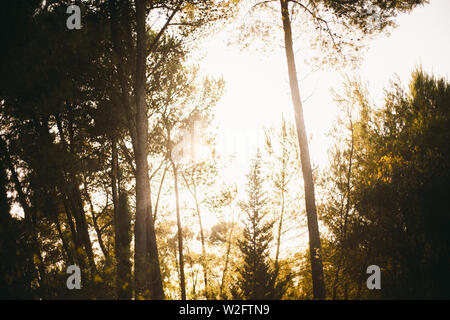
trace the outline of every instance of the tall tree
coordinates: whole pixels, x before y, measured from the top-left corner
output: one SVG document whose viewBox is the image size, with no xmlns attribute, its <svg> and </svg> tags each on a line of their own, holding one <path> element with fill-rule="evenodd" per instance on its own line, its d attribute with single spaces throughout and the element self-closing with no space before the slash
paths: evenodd
<svg viewBox="0 0 450 320">
<path fill-rule="evenodd" d="M 237 271 L 239 275 L 233 294 L 235 298 L 252 300 L 259 299 L 281 299 L 285 291 L 286 280 L 276 283 L 277 273 L 270 264 L 269 257 L 269 246 L 273 236 L 272 234 L 273 222 L 267 219 L 267 196 L 263 188 L 263 182 L 261 172 L 261 156 L 258 150 L 258 153 L 252 162 L 247 184 L 248 201 L 241 203 L 241 210 L 246 213 L 245 222 L 245 227 L 243 233 L 243 239 L 238 241 L 238 246 L 241 252 L 243 261 L 241 266 Z"/>
<path fill-rule="evenodd" d="M 313 177 L 306 131 L 302 105 L 300 97 L 295 61 L 288 4 L 288 0 L 280 0 L 283 25 L 285 37 L 285 50 L 287 59 L 292 101 L 294 106 L 295 118 L 299 146 L 300 148 L 301 166 L 303 174 L 305 193 L 305 198 L 309 235 L 309 241 L 311 260 L 311 264 L 314 293 L 315 298 L 320 299 L 325 299 L 325 288 L 321 252 L 320 237 L 317 218 Z"/>
<path fill-rule="evenodd" d="M 394 18 L 398 12 L 408 12 L 418 5 L 427 2 L 423 0 L 383 1 L 359 0 L 351 1 L 329 0 L 314 1 L 308 0 L 279 0 L 281 11 L 281 19 L 284 37 L 285 52 L 287 61 L 289 79 L 299 146 L 305 193 L 305 199 L 309 237 L 310 254 L 314 295 L 314 299 L 325 299 L 326 294 L 323 271 L 319 230 L 318 226 L 314 184 L 302 104 L 298 82 L 293 40 L 292 21 L 291 16 L 296 14 L 303 13 L 305 18 L 312 22 L 318 36 L 319 50 L 330 53 L 327 57 L 328 61 L 334 64 L 354 63 L 357 59 L 354 48 L 359 49 L 362 45 L 354 40 L 379 32 L 390 26 L 394 25 Z M 259 7 L 272 13 L 268 9 L 275 9 L 271 6 L 275 1 L 255 1 L 252 8 Z M 348 26 L 354 27 L 352 30 Z"/>
<path fill-rule="evenodd" d="M 292 220 L 292 212 L 297 212 L 298 196 L 298 192 L 293 192 L 292 188 L 298 181 L 300 172 L 298 164 L 299 162 L 299 153 L 296 134 L 294 125 L 288 122 L 283 115 L 280 129 L 271 128 L 265 129 L 265 150 L 269 156 L 266 164 L 271 168 L 269 176 L 274 191 L 273 195 L 270 199 L 274 206 L 274 213 L 276 224 L 276 233 L 275 238 L 276 242 L 275 265 L 275 269 L 278 274 L 280 267 L 280 252 L 282 240 L 282 236 L 288 231 L 292 230 L 295 225 Z"/>
<path fill-rule="evenodd" d="M 147 158 L 148 154 L 148 107 L 146 99 L 146 89 L 151 87 L 152 76 L 148 82 L 147 74 L 156 75 L 159 67 L 166 62 L 166 56 L 176 55 L 181 49 L 181 43 L 177 41 L 167 42 L 165 55 L 160 55 L 161 59 L 150 66 L 147 57 L 160 51 L 162 43 L 168 39 L 181 39 L 187 37 L 210 22 L 226 16 L 226 10 L 231 8 L 227 0 L 214 8 L 210 8 L 210 1 L 185 1 L 181 0 L 161 1 L 134 0 L 134 9 L 130 0 L 110 4 L 111 20 L 111 35 L 114 45 L 117 67 L 117 73 L 121 89 L 122 102 L 127 119 L 136 165 L 136 212 L 135 235 L 135 288 L 137 296 L 144 296 L 146 277 L 150 282 L 150 294 L 152 298 L 160 299 L 164 298 L 152 212 Z M 158 30 L 149 30 L 146 25 L 147 17 L 152 16 L 164 17 L 164 21 Z M 150 265 L 150 275 L 145 274 L 147 259 Z M 128 73 L 129 67 L 133 68 L 135 72 Z M 124 27 L 117 28 L 118 24 Z"/>
</svg>

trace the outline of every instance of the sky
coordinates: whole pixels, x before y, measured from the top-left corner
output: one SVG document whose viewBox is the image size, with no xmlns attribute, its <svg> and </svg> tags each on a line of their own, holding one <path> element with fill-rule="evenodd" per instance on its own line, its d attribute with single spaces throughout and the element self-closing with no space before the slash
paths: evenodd
<svg viewBox="0 0 450 320">
<path fill-rule="evenodd" d="M 269 54 L 252 51 L 243 51 L 235 45 L 226 45 L 230 32 L 226 30 L 207 41 L 204 49 L 205 57 L 201 64 L 202 71 L 210 75 L 223 76 L 226 83 L 226 90 L 222 99 L 216 108 L 216 119 L 219 128 L 218 149 L 227 154 L 236 154 L 234 164 L 228 168 L 230 178 L 239 179 L 248 171 L 248 160 L 253 155 L 255 146 L 262 146 L 262 126 L 280 125 L 282 113 L 289 119 L 293 119 L 293 111 L 290 95 L 285 55 L 282 48 Z M 450 20 L 448 16 L 450 9 L 450 0 L 431 0 L 429 4 L 417 8 L 409 14 L 400 15 L 397 20 L 398 27 L 393 30 L 390 35 L 382 35 L 369 43 L 369 48 L 360 67 L 348 75 L 359 75 L 363 81 L 368 83 L 371 97 L 377 103 L 382 103 L 384 89 L 395 75 L 399 76 L 405 87 L 408 83 L 411 72 L 415 66 L 421 65 L 425 71 L 446 77 L 450 74 Z M 343 70 L 335 70 L 303 74 L 302 58 L 300 53 L 296 56 L 300 90 L 302 98 L 308 135 L 312 138 L 310 145 L 312 163 L 323 169 L 328 163 L 327 151 L 332 141 L 326 136 L 337 116 L 338 108 L 330 92 L 331 87 L 337 89 L 343 84 Z M 302 43 L 294 43 L 294 49 L 302 49 Z"/>
<path fill-rule="evenodd" d="M 282 113 L 289 119 L 293 119 L 293 111 L 287 74 L 286 58 L 282 48 L 269 53 L 241 50 L 236 46 L 226 44 L 230 38 L 229 28 L 204 41 L 205 45 L 199 49 L 204 57 L 200 64 L 201 70 L 204 74 L 218 77 L 223 76 L 226 83 L 226 89 L 223 97 L 215 109 L 215 117 L 218 128 L 217 150 L 224 156 L 235 155 L 235 160 L 226 170 L 223 175 L 229 181 L 242 187 L 245 182 L 245 175 L 249 170 L 249 160 L 254 154 L 256 145 L 262 147 L 264 126 L 278 126 L 281 122 Z M 421 65 L 426 72 L 431 72 L 438 76 L 448 77 L 450 73 L 450 20 L 448 16 L 450 9 L 450 0 L 431 0 L 430 4 L 415 9 L 411 14 L 398 16 L 398 27 L 391 32 L 390 36 L 383 35 L 371 42 L 360 67 L 351 74 L 360 76 L 362 80 L 368 83 L 371 97 L 378 103 L 382 103 L 383 89 L 387 87 L 391 79 L 397 74 L 406 87 L 413 67 Z M 331 97 L 330 88 L 340 88 L 343 78 L 343 70 L 333 70 L 325 72 L 306 73 L 301 55 L 296 55 L 297 68 L 307 130 L 311 137 L 310 148 L 312 163 L 323 169 L 328 164 L 327 150 L 331 145 L 331 139 L 327 135 L 338 113 L 338 107 Z M 206 228 L 216 223 L 215 218 L 204 222 Z M 13 214 L 20 215 L 19 205 L 14 205 Z M 300 43 L 294 43 L 295 49 L 304 49 Z M 302 246 L 306 246 L 307 238 L 304 233 Z"/>
<path fill-rule="evenodd" d="M 342 85 L 344 75 L 357 76 L 368 85 L 371 100 L 380 106 L 383 101 L 383 90 L 389 86 L 389 81 L 398 76 L 405 87 L 408 85 L 411 73 L 415 67 L 422 66 L 424 71 L 448 78 L 450 71 L 450 20 L 448 16 L 450 9 L 450 0 L 431 0 L 429 4 L 415 9 L 409 14 L 400 15 L 396 20 L 398 26 L 387 35 L 383 34 L 370 42 L 359 68 L 355 70 L 330 70 L 311 73 L 307 67 L 302 64 L 303 58 L 300 54 L 296 55 L 300 92 L 302 98 L 307 132 L 310 139 L 310 150 L 312 163 L 320 169 L 325 169 L 328 163 L 328 150 L 333 141 L 327 136 L 338 114 L 339 106 L 334 102 L 330 89 L 338 90 Z M 215 109 L 215 117 L 218 128 L 217 139 L 217 149 L 223 156 L 234 155 L 235 159 L 226 169 L 223 175 L 228 183 L 236 183 L 243 197 L 243 188 L 249 168 L 249 161 L 255 153 L 256 147 L 263 147 L 263 128 L 269 126 L 279 126 L 283 113 L 287 119 L 294 119 L 288 79 L 285 53 L 282 47 L 270 53 L 251 50 L 244 51 L 236 45 L 229 45 L 229 40 L 233 38 L 230 27 L 206 40 L 202 50 L 204 57 L 200 65 L 202 72 L 208 75 L 225 78 L 226 88 L 223 97 Z M 293 237 L 295 240 L 283 245 L 294 251 L 296 246 L 305 249 L 308 243 L 306 230 L 296 230 L 302 234 Z M 213 215 L 207 215 L 212 218 L 203 223 L 208 227 L 216 223 Z M 300 51 L 308 49 L 302 47 L 302 43 L 294 42 L 294 50 Z M 283 247 L 283 252 L 291 251 Z"/>
</svg>

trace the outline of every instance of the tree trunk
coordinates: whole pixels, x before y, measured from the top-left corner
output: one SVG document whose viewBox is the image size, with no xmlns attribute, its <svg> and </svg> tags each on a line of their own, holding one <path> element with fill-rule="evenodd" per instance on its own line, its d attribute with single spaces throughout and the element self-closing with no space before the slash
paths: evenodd
<svg viewBox="0 0 450 320">
<path fill-rule="evenodd" d="M 181 299 L 186 301 L 185 273 L 184 270 L 183 240 L 183 237 L 181 221 L 180 212 L 179 200 L 178 181 L 178 177 L 177 168 L 174 162 L 172 162 L 173 168 L 174 179 L 174 183 L 176 202 L 177 227 L 178 229 L 178 245 L 179 257 L 180 275 L 180 279 Z"/>
<path fill-rule="evenodd" d="M 299 91 L 293 47 L 291 25 L 289 15 L 288 0 L 280 0 L 283 26 L 285 41 L 285 50 L 287 61 L 291 94 L 294 109 L 297 132 L 301 157 L 301 164 L 303 176 L 305 192 L 305 198 L 309 237 L 310 254 L 312 274 L 314 299 L 325 299 L 325 290 L 322 261 L 320 238 L 315 201 L 313 177 L 311 165 L 306 131 L 301 100 Z"/>
<path fill-rule="evenodd" d="M 278 226 L 276 242 L 276 246 L 275 265 L 275 280 L 277 279 L 279 272 L 279 255 L 280 251 L 281 239 L 283 223 L 284 214 L 285 208 L 284 210 L 285 204 L 285 197 L 284 192 L 285 184 L 283 180 L 282 184 L 282 188 L 281 193 L 282 197 L 281 206 L 280 218 Z"/>
<path fill-rule="evenodd" d="M 114 216 L 115 253 L 116 261 L 116 289 L 117 299 L 122 300 L 130 300 L 132 296 L 131 267 L 130 256 L 130 243 L 131 239 L 130 230 L 130 219 L 126 195 L 120 193 L 120 175 L 118 161 L 117 139 L 114 136 L 111 140 L 112 146 L 111 179 Z"/>
<path fill-rule="evenodd" d="M 132 299 L 131 265 L 130 254 L 131 233 L 130 228 L 131 224 L 127 197 L 125 193 L 121 192 L 119 195 L 119 205 L 117 221 L 115 221 L 117 225 L 116 234 L 116 247 L 117 275 L 116 286 L 118 299 L 127 300 Z"/>
<path fill-rule="evenodd" d="M 59 220 L 58 200 L 57 194 L 56 187 L 54 187 L 51 192 L 52 192 L 52 196 L 55 201 L 54 207 L 51 208 L 52 212 L 50 213 L 55 223 L 58 234 L 61 239 L 65 253 L 66 253 L 67 265 L 71 265 L 74 264 L 74 256 L 70 246 L 67 240 L 62 231 L 61 226 Z"/>
<path fill-rule="evenodd" d="M 76 224 L 76 231 L 80 241 L 84 247 L 85 252 L 87 257 L 90 269 L 89 273 L 93 276 L 96 272 L 96 267 L 90 238 L 88 230 L 88 227 L 83 206 L 83 204 L 80 191 L 76 185 L 71 185 L 68 195 L 69 203 L 71 207 L 73 216 L 74 216 Z"/>
<path fill-rule="evenodd" d="M 234 226 L 234 220 L 232 220 L 232 223 L 230 228 L 230 232 L 228 238 L 227 248 L 225 260 L 224 269 L 222 273 L 222 277 L 221 282 L 219 296 L 221 298 L 223 298 L 223 289 L 225 281 L 227 271 L 228 271 L 229 258 L 231 253 L 231 245 L 233 232 Z"/>
<path fill-rule="evenodd" d="M 202 220 L 201 216 L 200 207 L 198 201 L 196 193 L 195 195 L 195 201 L 197 213 L 199 221 L 202 250 L 202 265 L 203 269 L 204 281 L 205 299 L 209 299 L 208 276 L 208 266 L 206 253 L 206 249 L 204 232 Z M 194 188 L 195 190 L 195 185 Z"/>
<path fill-rule="evenodd" d="M 77 232 L 76 229 L 74 222 L 72 218 L 71 209 L 69 204 L 67 198 L 63 192 L 61 196 L 62 197 L 64 208 L 66 215 L 67 219 L 67 223 L 69 226 L 71 233 L 73 245 L 75 250 L 75 254 L 76 262 L 80 267 L 83 276 L 84 276 L 86 268 L 86 266 L 84 258 L 82 254 L 80 253 L 79 248 L 82 249 L 82 245 Z"/>
<path fill-rule="evenodd" d="M 137 58 L 136 95 L 136 104 L 137 110 L 136 114 L 137 136 L 136 155 L 135 153 L 136 163 L 136 211 L 135 234 L 135 293 L 136 297 L 144 296 L 146 284 L 145 285 L 147 268 L 146 264 L 147 246 L 147 239 L 146 218 L 149 198 L 147 193 L 146 182 L 148 179 L 147 146 L 148 131 L 147 110 L 145 100 L 145 54 L 141 51 L 145 50 L 145 5 L 142 1 L 136 0 L 136 6 L 138 26 L 137 34 L 138 38 Z"/>
<path fill-rule="evenodd" d="M 96 232 L 99 245 L 103 254 L 105 258 L 106 264 L 109 265 L 111 264 L 111 257 L 103 241 L 102 237 L 102 233 L 99 226 L 97 221 L 98 217 L 97 217 L 95 212 L 94 207 L 92 200 L 88 191 L 88 187 L 86 178 L 83 175 L 83 188 L 85 196 L 89 205 L 92 217 L 94 229 Z M 107 200 L 107 205 L 108 203 L 108 198 Z"/>
<path fill-rule="evenodd" d="M 208 278 L 208 265 L 207 261 L 206 250 L 205 235 L 203 225 L 201 214 L 200 205 L 198 200 L 196 184 L 195 180 L 192 176 L 191 182 L 190 184 L 188 180 L 182 171 L 182 177 L 194 200 L 196 208 L 196 212 L 198 217 L 200 230 L 200 234 L 202 249 L 202 263 L 204 282 L 204 291 L 205 297 L 208 301 L 209 297 Z"/>
<path fill-rule="evenodd" d="M 160 265 L 159 261 L 157 243 L 156 239 L 155 224 L 153 220 L 152 207 L 151 197 L 150 180 L 147 180 L 147 193 L 149 200 L 147 210 L 147 218 L 146 222 L 147 228 L 147 248 L 150 261 L 150 273 L 148 278 L 150 285 L 152 289 L 151 297 L 154 299 L 160 300 L 164 299 L 164 294 L 160 269 Z"/>
<path fill-rule="evenodd" d="M 166 165 L 166 166 L 163 173 L 158 190 L 157 197 L 154 210 L 153 219 L 153 223 L 155 223 L 156 222 L 159 205 L 160 198 L 163 185 L 166 174 L 168 169 L 168 165 Z"/>
<path fill-rule="evenodd" d="M 147 157 L 148 129 L 147 105 L 145 101 L 147 45 L 148 45 L 146 29 L 146 0 L 136 0 L 136 15 L 137 49 L 135 93 L 136 103 L 136 129 L 137 141 L 135 158 L 136 162 L 136 211 L 135 234 L 135 287 L 137 296 L 146 296 L 145 292 L 146 280 L 149 276 L 151 281 L 150 294 L 151 298 L 156 299 L 162 299 L 164 298 L 157 246 L 150 200 L 150 190 Z M 147 260 L 150 265 L 146 265 Z"/>
<path fill-rule="evenodd" d="M 92 246 L 89 234 L 88 227 L 85 215 L 83 202 L 79 188 L 78 178 L 75 173 L 69 170 L 65 173 L 63 168 L 61 171 L 61 190 L 66 195 L 70 209 L 76 223 L 76 233 L 78 239 L 84 247 L 90 267 L 90 272 L 91 276 L 96 272 L 96 268 Z M 71 129 L 70 118 L 68 123 L 69 131 L 69 145 L 67 145 L 66 137 L 64 131 L 61 120 L 58 114 L 55 114 L 58 129 L 60 138 L 64 152 L 75 153 L 73 148 L 74 142 L 73 133 Z M 46 141 L 50 141 L 47 124 L 41 128 L 42 134 L 46 136 Z"/>
<path fill-rule="evenodd" d="M 0 148 L 0 232 L 5 229 L 7 229 L 7 226 L 11 223 L 10 206 L 8 199 L 8 196 L 6 187 L 8 182 L 7 177 L 6 171 L 7 167 L 3 158 L 2 154 L 2 150 Z"/>
</svg>

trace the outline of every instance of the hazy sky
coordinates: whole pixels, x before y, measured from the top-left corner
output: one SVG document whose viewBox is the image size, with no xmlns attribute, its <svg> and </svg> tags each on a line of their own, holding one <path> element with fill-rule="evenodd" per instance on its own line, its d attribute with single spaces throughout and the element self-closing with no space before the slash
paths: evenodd
<svg viewBox="0 0 450 320">
<path fill-rule="evenodd" d="M 293 118 L 287 74 L 286 59 L 282 48 L 270 54 L 262 54 L 255 52 L 243 52 L 234 46 L 227 46 L 226 40 L 229 35 L 223 32 L 210 41 L 206 47 L 206 58 L 201 64 L 204 72 L 218 76 L 223 75 L 226 82 L 226 91 L 216 110 L 216 118 L 219 123 L 219 148 L 229 153 L 236 153 L 236 161 L 229 171 L 237 178 L 248 171 L 248 158 L 252 156 L 253 150 L 257 140 L 262 138 L 262 126 L 280 123 L 282 113 L 285 113 L 289 120 Z M 406 85 L 412 70 L 416 65 L 422 65 L 425 70 L 446 77 L 450 74 L 450 20 L 448 16 L 450 9 L 450 0 L 431 0 L 428 5 L 415 9 L 411 14 L 398 16 L 398 27 L 392 31 L 390 36 L 383 35 L 371 42 L 367 53 L 360 68 L 353 72 L 369 83 L 370 94 L 374 100 L 380 102 L 383 90 L 396 73 Z M 304 101 L 304 109 L 308 135 L 312 135 L 312 141 L 310 145 L 312 162 L 323 167 L 327 162 L 327 149 L 330 141 L 326 136 L 336 116 L 337 108 L 330 93 L 330 88 L 339 88 L 342 82 L 342 71 L 319 72 L 305 76 L 302 72 L 302 56 L 297 54 L 297 63 L 301 94 Z M 301 43 L 295 43 L 295 49 L 301 49 Z"/>
<path fill-rule="evenodd" d="M 253 154 L 259 138 L 260 146 L 262 141 L 263 126 L 280 125 L 282 113 L 289 119 L 293 119 L 293 114 L 288 81 L 285 53 L 282 49 L 267 55 L 255 52 L 242 52 L 235 46 L 227 46 L 228 33 L 223 32 L 205 41 L 205 58 L 201 63 L 201 68 L 204 73 L 216 76 L 223 76 L 226 82 L 226 92 L 216 108 L 216 119 L 219 125 L 218 140 L 219 153 L 236 154 L 236 159 L 224 175 L 230 182 L 243 183 L 249 168 L 248 160 Z M 447 77 L 450 73 L 450 38 L 448 34 L 450 23 L 448 16 L 450 9 L 450 0 L 431 0 L 429 5 L 416 9 L 409 15 L 400 16 L 398 20 L 399 27 L 394 30 L 389 37 L 383 36 L 370 43 L 370 47 L 359 70 L 353 71 L 370 84 L 371 97 L 379 101 L 383 88 L 387 86 L 390 79 L 396 74 L 407 84 L 410 73 L 415 66 L 421 64 L 426 71 Z M 326 136 L 336 116 L 338 108 L 332 99 L 329 88 L 339 88 L 342 82 L 342 71 L 318 72 L 305 76 L 302 56 L 297 55 L 297 66 L 308 134 L 313 136 L 310 146 L 312 162 L 324 168 L 327 163 L 327 149 L 331 142 Z M 215 223 L 215 219 L 205 219 L 205 226 L 208 227 Z M 12 213 L 20 214 L 17 204 Z M 295 43 L 295 49 L 301 49 L 301 43 Z M 307 237 L 304 237 L 303 246 L 307 245 Z"/>
</svg>

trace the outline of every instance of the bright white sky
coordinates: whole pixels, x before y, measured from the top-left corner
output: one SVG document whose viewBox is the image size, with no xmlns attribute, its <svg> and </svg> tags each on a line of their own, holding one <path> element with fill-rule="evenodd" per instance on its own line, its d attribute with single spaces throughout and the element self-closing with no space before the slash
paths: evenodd
<svg viewBox="0 0 450 320">
<path fill-rule="evenodd" d="M 290 96 L 285 55 L 282 49 L 269 54 L 262 54 L 254 51 L 243 52 L 235 46 L 226 46 L 229 34 L 223 32 L 205 41 L 205 58 L 200 64 L 203 73 L 215 76 L 223 76 L 226 82 L 226 92 L 216 108 L 216 119 L 219 125 L 218 140 L 218 151 L 223 155 L 236 154 L 236 159 L 225 174 L 229 181 L 242 185 L 249 168 L 249 160 L 253 155 L 259 139 L 262 148 L 263 126 L 279 125 L 283 112 L 287 119 L 293 119 L 292 105 Z M 381 101 L 383 90 L 396 73 L 406 86 L 413 67 L 421 64 L 425 71 L 447 77 L 450 73 L 450 20 L 448 16 L 450 9 L 450 0 L 431 0 L 429 5 L 417 8 L 409 15 L 399 16 L 398 26 L 389 37 L 383 36 L 370 43 L 370 47 L 359 70 L 355 71 L 364 81 L 368 82 L 371 95 L 377 102 Z M 310 147 L 313 163 L 323 168 L 327 165 L 327 150 L 331 142 L 327 135 L 337 114 L 338 108 L 331 98 L 330 89 L 341 87 L 343 77 L 341 71 L 317 72 L 306 77 L 302 71 L 306 70 L 302 64 L 303 58 L 297 55 L 297 66 L 308 134 L 312 136 Z M 216 220 L 205 221 L 206 228 L 211 226 Z M 301 43 L 295 43 L 295 49 L 301 49 Z"/>
<path fill-rule="evenodd" d="M 236 153 L 236 160 L 233 166 L 229 168 L 229 173 L 238 180 L 248 171 L 248 160 L 252 155 L 258 139 L 262 141 L 262 126 L 280 124 L 282 112 L 289 119 L 293 119 L 292 105 L 290 97 L 285 54 L 282 49 L 270 54 L 263 54 L 253 51 L 244 52 L 235 46 L 227 46 L 228 33 L 223 32 L 207 42 L 205 60 L 201 62 L 201 69 L 207 74 L 218 76 L 223 75 L 226 82 L 226 91 L 216 110 L 216 118 L 219 123 L 219 150 L 231 154 Z M 450 0 L 431 0 L 429 4 L 415 9 L 411 14 L 399 16 L 397 21 L 399 26 L 388 36 L 381 36 L 372 42 L 360 68 L 354 72 L 360 75 L 363 81 L 368 81 L 371 97 L 380 103 L 384 89 L 396 73 L 406 86 L 411 72 L 416 65 L 422 65 L 425 71 L 448 77 L 450 73 L 450 20 L 448 16 L 450 9 Z M 312 161 L 321 167 L 327 165 L 327 152 L 330 142 L 326 135 L 330 129 L 338 111 L 330 93 L 330 88 L 339 88 L 343 80 L 341 71 L 319 72 L 305 76 L 302 72 L 302 57 L 297 55 L 297 64 L 308 135 L 312 135 L 312 141 L 310 145 Z M 301 49 L 301 43 L 294 43 L 295 49 Z"/>
<path fill-rule="evenodd" d="M 263 126 L 279 126 L 283 112 L 288 120 L 293 120 L 293 111 L 288 80 L 285 54 L 282 48 L 269 54 L 254 51 L 242 51 L 237 46 L 227 45 L 228 40 L 233 37 L 226 30 L 206 40 L 204 49 L 205 58 L 200 64 L 203 73 L 218 77 L 223 76 L 226 83 L 226 92 L 216 108 L 216 119 L 219 128 L 217 149 L 221 155 L 235 155 L 235 160 L 227 169 L 224 176 L 228 183 L 236 183 L 239 190 L 244 184 L 249 168 L 249 160 L 254 154 L 256 146 L 263 147 Z M 353 71 L 349 76 L 358 75 L 362 81 L 367 82 L 372 100 L 379 104 L 383 102 L 383 90 L 389 86 L 389 82 L 395 75 L 399 76 L 405 87 L 409 82 L 410 75 L 414 67 L 421 65 L 426 72 L 432 72 L 436 75 L 447 77 L 450 73 L 450 20 L 448 16 L 450 9 L 450 0 L 431 0 L 429 4 L 415 9 L 411 14 L 399 16 L 397 21 L 398 27 L 391 32 L 390 36 L 382 35 L 372 41 L 359 69 Z M 306 75 L 308 68 L 302 65 L 303 57 L 297 54 L 297 68 L 308 136 L 312 136 L 310 147 L 312 162 L 323 169 L 328 165 L 327 151 L 332 142 L 327 136 L 337 115 L 339 108 L 332 99 L 331 88 L 338 89 L 342 86 L 344 71 L 314 72 Z M 300 242 L 295 241 L 286 245 L 292 249 L 296 246 L 306 248 L 308 242 L 307 235 L 304 231 Z M 204 222 L 207 228 L 217 222 L 213 215 Z M 302 51 L 301 43 L 294 43 L 294 50 Z"/>
</svg>

